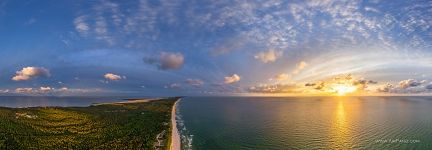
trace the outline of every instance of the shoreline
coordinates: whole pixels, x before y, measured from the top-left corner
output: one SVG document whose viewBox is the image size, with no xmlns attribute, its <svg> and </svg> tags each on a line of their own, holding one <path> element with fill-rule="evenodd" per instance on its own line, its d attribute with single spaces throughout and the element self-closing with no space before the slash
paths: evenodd
<svg viewBox="0 0 432 150">
<path fill-rule="evenodd" d="M 181 145 L 179 132 L 177 128 L 176 113 L 176 109 L 178 102 L 182 99 L 180 99 L 176 101 L 173 107 L 171 114 L 171 118 L 172 128 L 171 139 L 170 150 L 180 150 Z"/>
<path fill-rule="evenodd" d="M 161 100 L 161 98 L 152 98 L 150 99 L 139 99 L 127 100 L 116 102 L 112 102 L 98 103 L 94 103 L 89 106 L 96 106 L 105 105 L 126 104 L 141 103 L 153 101 L 157 100 Z"/>
</svg>

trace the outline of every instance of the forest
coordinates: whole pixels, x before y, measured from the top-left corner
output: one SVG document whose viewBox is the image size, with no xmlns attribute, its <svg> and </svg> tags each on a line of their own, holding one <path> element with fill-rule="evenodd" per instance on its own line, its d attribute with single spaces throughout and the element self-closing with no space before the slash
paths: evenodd
<svg viewBox="0 0 432 150">
<path fill-rule="evenodd" d="M 115 103 L 99 105 L 94 105 L 86 107 L 42 107 L 20 108 L 10 108 L 0 107 L 0 149 L 155 149 L 156 136 L 163 131 L 171 131 L 170 122 L 171 110 L 177 98 L 168 98 L 149 102 L 127 103 Z M 167 145 L 170 137 L 170 133 L 163 136 Z"/>
</svg>

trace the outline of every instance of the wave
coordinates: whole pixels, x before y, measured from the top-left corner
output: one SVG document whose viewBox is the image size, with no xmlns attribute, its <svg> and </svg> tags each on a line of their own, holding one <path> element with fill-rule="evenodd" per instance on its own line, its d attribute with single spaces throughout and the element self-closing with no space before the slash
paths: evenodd
<svg viewBox="0 0 432 150">
<path fill-rule="evenodd" d="M 177 106 L 176 111 L 176 119 L 179 132 L 181 141 L 181 149 L 184 150 L 192 150 L 193 136 L 186 127 L 184 123 L 183 117 L 181 114 L 181 109 L 180 105 L 182 105 L 181 101 Z"/>
</svg>

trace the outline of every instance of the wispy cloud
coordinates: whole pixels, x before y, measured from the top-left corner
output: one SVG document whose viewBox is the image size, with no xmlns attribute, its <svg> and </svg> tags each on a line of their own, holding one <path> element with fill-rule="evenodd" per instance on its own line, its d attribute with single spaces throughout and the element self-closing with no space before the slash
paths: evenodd
<svg viewBox="0 0 432 150">
<path fill-rule="evenodd" d="M 277 51 L 272 49 L 264 52 L 261 52 L 257 53 L 254 57 L 259 60 L 264 63 L 267 63 L 274 62 L 283 55 L 283 52 L 281 51 Z"/>
<path fill-rule="evenodd" d="M 204 83 L 205 82 L 199 79 L 188 79 L 184 82 L 190 85 L 195 87 L 199 87 L 203 85 Z"/>
</svg>

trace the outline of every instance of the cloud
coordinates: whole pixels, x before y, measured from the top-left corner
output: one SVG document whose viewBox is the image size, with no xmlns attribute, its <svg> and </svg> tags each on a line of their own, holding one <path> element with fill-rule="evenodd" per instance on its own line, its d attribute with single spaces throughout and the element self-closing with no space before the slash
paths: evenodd
<svg viewBox="0 0 432 150">
<path fill-rule="evenodd" d="M 292 74 L 294 74 L 294 75 L 299 73 L 301 71 L 308 65 L 305 61 L 302 61 L 298 63 L 296 67 L 293 71 Z"/>
<path fill-rule="evenodd" d="M 104 78 L 108 80 L 115 81 L 121 80 L 122 79 L 126 79 L 126 76 L 122 76 L 111 73 L 108 73 L 104 75 Z"/>
<path fill-rule="evenodd" d="M 277 51 L 272 49 L 270 50 L 269 50 L 265 52 L 261 52 L 257 53 L 254 57 L 259 60 L 264 63 L 274 62 L 283 55 L 283 52 L 281 51 Z"/>
<path fill-rule="evenodd" d="M 349 74 L 346 75 L 338 75 L 325 80 L 320 81 L 313 83 L 307 83 L 303 86 L 307 87 L 311 87 L 316 90 L 322 91 L 333 92 L 335 91 L 334 87 L 341 86 L 355 86 L 357 90 L 366 91 L 369 85 L 372 84 L 376 84 L 379 82 L 371 80 L 367 80 L 363 78 L 354 77 L 353 75 Z"/>
<path fill-rule="evenodd" d="M 90 28 L 88 24 L 85 22 L 86 16 L 80 16 L 76 18 L 75 17 L 74 22 L 75 28 L 78 32 L 82 34 L 86 34 Z"/>
<path fill-rule="evenodd" d="M 248 88 L 247 91 L 253 93 L 298 93 L 298 89 L 297 89 L 296 85 L 292 84 L 275 84 L 269 85 L 265 84 L 263 85 L 253 86 Z"/>
<path fill-rule="evenodd" d="M 297 74 L 307 66 L 307 63 L 304 61 L 300 61 L 296 66 L 294 70 L 289 74 L 284 73 L 276 75 L 274 78 L 275 80 L 280 81 L 286 80 L 293 76 L 294 75 L 296 75 Z M 272 80 L 271 78 L 270 80 Z"/>
<path fill-rule="evenodd" d="M 333 47 L 350 44 L 357 44 L 365 42 L 376 43 L 384 43 L 390 47 L 396 45 L 398 41 L 408 40 L 413 46 L 418 45 L 429 46 L 428 36 L 421 33 L 430 31 L 432 18 L 427 13 L 431 4 L 426 1 L 419 1 L 409 4 L 403 1 L 397 1 L 390 4 L 383 1 L 372 3 L 366 3 L 359 1 L 337 1 L 333 0 L 301 1 L 283 1 L 279 0 L 259 1 L 207 1 L 191 0 L 186 3 L 178 0 L 168 1 L 162 0 L 157 5 L 148 1 L 132 1 L 128 3 L 114 2 L 102 0 L 88 7 L 82 7 L 74 22 L 76 29 L 80 31 L 90 30 L 90 26 L 95 28 L 100 20 L 104 20 L 111 34 L 109 38 L 115 38 L 119 40 L 125 36 L 132 37 L 141 42 L 133 42 L 137 45 L 144 45 L 148 44 L 145 39 L 157 39 L 166 28 L 179 28 L 186 29 L 179 31 L 196 35 L 197 31 L 187 29 L 197 29 L 206 33 L 214 33 L 229 29 L 240 39 L 254 40 L 273 47 L 282 48 L 300 48 L 304 45 Z M 97 37 L 99 33 L 92 33 Z M 231 50 L 228 48 L 221 51 Z"/>
<path fill-rule="evenodd" d="M 246 43 L 245 39 L 241 38 L 238 38 L 235 37 L 227 39 L 223 42 L 223 44 L 218 45 L 211 50 L 210 53 L 212 56 L 216 56 L 228 53 L 232 51 L 239 50 L 245 46 L 246 44 Z"/>
<path fill-rule="evenodd" d="M 61 89 L 60 87 L 60 91 L 69 91 L 70 89 L 66 87 L 62 87 Z"/>
<path fill-rule="evenodd" d="M 12 79 L 12 80 L 17 81 L 23 81 L 31 79 L 36 77 L 41 76 L 49 77 L 50 75 L 50 74 L 49 70 L 42 67 L 26 67 L 21 70 L 16 72 L 16 74 Z"/>
<path fill-rule="evenodd" d="M 45 93 L 48 92 L 52 91 L 53 89 L 53 88 L 46 86 L 48 87 L 40 87 L 40 91 Z"/>
<path fill-rule="evenodd" d="M 290 77 L 290 75 L 283 73 L 279 74 L 274 77 L 275 80 L 280 81 L 288 80 Z"/>
<path fill-rule="evenodd" d="M 319 82 L 315 85 L 314 89 L 319 90 L 320 90 L 324 89 L 325 85 L 325 82 L 319 81 L 321 82 Z"/>
<path fill-rule="evenodd" d="M 99 89 L 83 89 L 75 88 L 71 89 L 66 87 L 56 88 L 55 88 L 48 86 L 41 86 L 43 87 L 35 88 L 30 87 L 16 88 L 14 91 L 14 93 L 27 95 L 65 95 L 71 94 L 73 95 L 87 93 L 93 93 L 102 91 Z"/>
<path fill-rule="evenodd" d="M 226 84 L 230 84 L 240 81 L 241 77 L 239 75 L 235 74 L 231 75 L 233 76 L 228 76 L 224 78 L 224 83 Z"/>
<path fill-rule="evenodd" d="M 406 79 L 408 80 L 403 80 L 399 82 L 399 84 L 400 88 L 405 89 L 407 88 L 414 87 L 418 86 L 422 84 L 423 83 L 413 79 Z"/>
<path fill-rule="evenodd" d="M 174 83 L 164 86 L 164 88 L 169 89 L 181 89 L 181 85 L 177 83 Z"/>
<path fill-rule="evenodd" d="M 36 23 L 37 20 L 34 18 L 29 19 L 26 23 L 25 21 L 24 25 L 30 25 Z"/>
<path fill-rule="evenodd" d="M 358 87 L 360 89 L 366 89 L 368 84 L 376 84 L 379 82 L 371 80 L 360 79 L 358 80 L 354 80 L 352 83 L 352 85 L 354 85 Z M 350 78 L 352 77 L 350 76 L 349 76 Z"/>
<path fill-rule="evenodd" d="M 204 83 L 205 82 L 199 79 L 187 79 L 185 82 L 190 85 L 193 86 L 198 87 L 203 85 Z"/>
<path fill-rule="evenodd" d="M 306 83 L 305 86 L 315 86 L 317 84 L 315 83 Z"/>
<path fill-rule="evenodd" d="M 0 89 L 0 93 L 9 93 L 11 91 L 8 89 Z"/>
<path fill-rule="evenodd" d="M 48 86 L 44 87 L 39 87 L 38 89 L 36 88 L 28 88 L 30 87 L 22 88 L 16 88 L 15 91 L 16 93 L 25 94 L 41 94 L 45 93 L 54 92 L 55 90 L 55 89 Z"/>
<path fill-rule="evenodd" d="M 415 79 L 406 79 L 408 80 L 403 80 L 399 82 L 398 86 L 395 86 L 389 83 L 386 84 L 381 86 L 376 89 L 377 92 L 381 92 L 400 93 L 419 93 L 428 92 L 428 90 L 432 89 L 432 83 L 426 84 L 427 81 L 425 80 L 419 81 Z"/>
<path fill-rule="evenodd" d="M 15 91 L 17 93 L 25 93 L 29 94 L 33 93 L 33 88 L 16 88 Z"/>
<path fill-rule="evenodd" d="M 394 86 L 392 84 L 388 83 L 384 85 L 382 85 L 382 86 L 377 88 L 376 91 L 379 92 L 385 92 L 383 93 L 387 92 L 391 92 L 394 88 Z"/>
<path fill-rule="evenodd" d="M 432 90 L 432 82 L 430 83 L 424 87 L 427 88 L 425 89 Z"/>
<path fill-rule="evenodd" d="M 169 52 L 161 52 L 158 58 L 145 58 L 144 61 L 149 64 L 152 64 L 157 65 L 158 68 L 164 70 L 171 70 L 180 69 L 184 63 L 184 58 L 183 54 L 179 53 L 180 52 L 175 53 Z"/>
<path fill-rule="evenodd" d="M 320 90 L 324 89 L 326 83 L 322 81 L 320 81 L 316 83 L 307 83 L 306 82 L 305 87 L 313 87 L 313 89 Z"/>
</svg>

